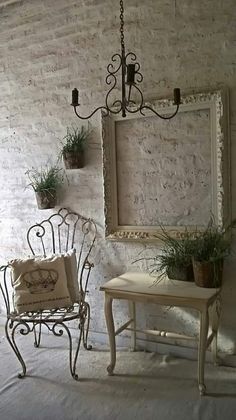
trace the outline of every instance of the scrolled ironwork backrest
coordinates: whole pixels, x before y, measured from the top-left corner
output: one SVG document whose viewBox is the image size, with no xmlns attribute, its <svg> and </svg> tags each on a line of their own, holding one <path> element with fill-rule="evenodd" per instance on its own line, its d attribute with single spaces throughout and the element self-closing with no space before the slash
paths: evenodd
<svg viewBox="0 0 236 420">
<path fill-rule="evenodd" d="M 53 214 L 47 219 L 42 220 L 42 221 L 31 226 L 27 232 L 27 241 L 30 249 L 33 255 L 36 255 L 40 249 L 40 254 L 46 256 L 50 254 L 67 252 L 75 246 L 76 235 L 79 231 L 79 229 L 84 237 L 89 234 L 90 229 L 91 231 L 90 225 L 93 225 L 94 229 L 94 234 L 92 240 L 92 246 L 95 239 L 96 227 L 93 221 L 67 209 L 63 208 L 58 211 L 59 212 Z"/>
<path fill-rule="evenodd" d="M 61 208 L 58 212 L 45 219 L 39 223 L 33 225 L 28 229 L 27 236 L 27 241 L 30 249 L 33 255 L 39 254 L 45 256 L 45 257 L 51 254 L 64 253 L 74 248 L 76 249 L 78 268 L 78 274 L 80 281 L 80 285 L 82 290 L 86 291 L 87 283 L 83 284 L 82 276 L 84 269 L 91 270 L 89 259 L 96 237 L 97 231 L 96 226 L 92 219 L 84 217 L 77 213 L 69 210 L 65 208 Z"/>
<path fill-rule="evenodd" d="M 78 279 L 81 291 L 85 294 L 87 290 L 87 286 L 90 273 L 93 264 L 90 263 L 89 258 L 95 242 L 97 231 L 96 225 L 92 219 L 82 216 L 77 213 L 65 208 L 61 208 L 58 212 L 53 214 L 47 219 L 33 225 L 27 230 L 27 241 L 30 249 L 33 255 L 40 255 L 45 257 L 54 254 L 59 254 L 67 252 L 75 247 L 77 257 L 78 275 Z M 10 311 L 11 301 L 9 298 L 9 288 L 7 278 L 8 276 L 9 266 L 0 267 L 0 269 L 3 273 L 3 279 L 0 283 L 0 287 L 8 314 Z"/>
</svg>

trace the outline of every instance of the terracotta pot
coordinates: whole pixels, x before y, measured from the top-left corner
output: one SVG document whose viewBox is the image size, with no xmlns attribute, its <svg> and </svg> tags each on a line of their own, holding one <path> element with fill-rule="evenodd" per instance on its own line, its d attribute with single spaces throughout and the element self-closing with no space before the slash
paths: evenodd
<svg viewBox="0 0 236 420">
<path fill-rule="evenodd" d="M 219 260 L 215 262 L 207 262 L 197 261 L 193 259 L 193 264 L 194 278 L 196 285 L 200 287 L 211 288 L 221 287 L 222 282 L 223 266 L 223 259 Z"/>
<path fill-rule="evenodd" d="M 186 281 L 194 281 L 194 277 L 192 264 L 188 265 L 190 266 L 184 267 L 178 267 L 172 268 L 167 270 L 167 274 L 170 279 Z"/>
<path fill-rule="evenodd" d="M 39 209 L 47 209 L 54 208 L 56 204 L 57 199 L 56 194 L 56 192 L 43 191 L 41 192 L 35 192 L 36 196 L 37 204 Z"/>
<path fill-rule="evenodd" d="M 64 164 L 66 169 L 76 169 L 83 168 L 84 166 L 84 153 L 82 152 L 76 152 L 78 153 L 70 152 L 66 152 L 64 153 L 63 154 L 63 158 Z"/>
</svg>

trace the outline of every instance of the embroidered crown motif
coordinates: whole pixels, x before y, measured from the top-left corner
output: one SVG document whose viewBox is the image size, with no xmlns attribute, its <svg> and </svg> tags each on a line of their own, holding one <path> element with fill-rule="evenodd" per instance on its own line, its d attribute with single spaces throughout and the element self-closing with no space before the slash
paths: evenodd
<svg viewBox="0 0 236 420">
<path fill-rule="evenodd" d="M 55 285 L 58 279 L 58 273 L 56 270 L 52 269 L 48 270 L 39 268 L 39 269 L 32 270 L 23 274 L 22 278 L 30 292 L 30 293 L 34 294 L 39 293 L 48 293 L 53 291 L 55 287 Z"/>
</svg>

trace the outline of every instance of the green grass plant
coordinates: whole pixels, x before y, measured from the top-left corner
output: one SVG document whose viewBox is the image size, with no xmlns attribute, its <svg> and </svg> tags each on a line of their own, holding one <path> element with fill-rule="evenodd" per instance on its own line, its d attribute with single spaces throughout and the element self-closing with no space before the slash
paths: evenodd
<svg viewBox="0 0 236 420">
<path fill-rule="evenodd" d="M 62 172 L 61 174 L 62 169 L 57 167 L 58 166 L 50 166 L 45 168 L 37 169 L 31 169 L 26 172 L 30 181 L 31 182 L 27 185 L 32 187 L 33 188 L 35 192 L 49 192 L 53 194 L 63 183 L 63 177 Z"/>
<path fill-rule="evenodd" d="M 82 153 L 85 149 L 89 136 L 91 133 L 91 129 L 83 126 L 80 128 L 74 128 L 76 127 L 67 128 L 67 133 L 63 139 L 61 154 L 72 153 Z"/>
</svg>

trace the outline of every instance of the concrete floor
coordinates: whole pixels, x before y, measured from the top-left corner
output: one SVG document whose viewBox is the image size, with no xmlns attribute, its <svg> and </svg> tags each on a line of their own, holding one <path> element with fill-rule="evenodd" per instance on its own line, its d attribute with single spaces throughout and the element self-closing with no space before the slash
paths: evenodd
<svg viewBox="0 0 236 420">
<path fill-rule="evenodd" d="M 208 395 L 204 397 L 199 397 L 196 378 L 197 368 L 197 362 L 165 356 L 154 353 L 119 351 L 117 355 L 116 375 L 112 377 L 107 376 L 106 369 L 109 359 L 109 353 L 107 348 L 95 348 L 89 352 L 82 350 L 79 356 L 78 365 L 79 382 L 74 381 L 69 374 L 68 361 L 67 341 L 65 337 L 58 338 L 44 334 L 41 348 L 37 349 L 33 348 L 33 336 L 17 338 L 26 362 L 29 376 L 22 380 L 18 379 L 19 364 L 5 338 L 1 327 L 0 344 L 0 420 L 35 420 L 54 419 L 58 420 L 97 419 L 106 420 L 125 419 L 198 420 L 209 420 L 236 419 L 236 369 L 227 367 L 215 367 L 211 364 L 206 364 L 206 382 Z"/>
</svg>

